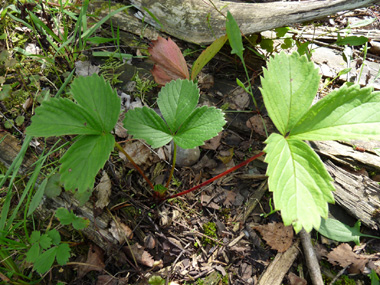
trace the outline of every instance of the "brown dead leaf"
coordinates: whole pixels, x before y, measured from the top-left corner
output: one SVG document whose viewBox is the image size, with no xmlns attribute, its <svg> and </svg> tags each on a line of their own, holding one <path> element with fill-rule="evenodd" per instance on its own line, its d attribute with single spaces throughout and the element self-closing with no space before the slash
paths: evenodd
<svg viewBox="0 0 380 285">
<path fill-rule="evenodd" d="M 364 256 L 360 255 L 353 252 L 351 247 L 350 245 L 346 243 L 342 243 L 327 255 L 328 259 L 329 262 L 334 265 L 339 265 L 342 267 L 350 266 L 349 270 L 350 272 L 351 273 L 363 273 L 365 265 L 367 264 L 368 260 L 369 259 Z"/>
<path fill-rule="evenodd" d="M 112 235 L 115 239 L 119 241 L 119 243 L 123 243 L 124 242 L 126 238 L 131 239 L 132 239 L 133 235 L 133 232 L 128 226 L 121 222 L 119 218 L 116 218 L 117 222 L 117 224 L 113 219 L 111 222 L 111 227 L 109 230 Z"/>
<path fill-rule="evenodd" d="M 169 38 L 166 40 L 159 36 L 156 41 L 152 41 L 152 45 L 148 50 L 155 64 L 152 73 L 155 80 L 159 85 L 164 85 L 169 82 L 173 80 L 180 79 L 189 79 L 189 74 L 186 62 L 179 47 Z"/>
<path fill-rule="evenodd" d="M 97 200 L 95 204 L 96 207 L 102 209 L 108 205 L 110 201 L 109 196 L 110 198 L 111 192 L 111 187 L 112 187 L 110 179 L 108 175 L 104 170 L 102 173 L 102 177 L 99 183 L 95 188 L 96 192 Z"/>
<path fill-rule="evenodd" d="M 279 252 L 285 252 L 292 244 L 293 235 L 293 230 L 291 226 L 285 227 L 283 223 L 278 223 L 274 222 L 269 224 L 256 226 L 252 228 L 259 231 L 263 238 L 271 248 L 276 250 Z"/>
<path fill-rule="evenodd" d="M 150 149 L 141 142 L 139 141 L 135 141 L 133 142 L 129 142 L 124 146 L 124 150 L 126 151 L 128 155 L 132 157 L 132 158 L 138 166 L 144 170 L 148 168 L 153 164 L 154 160 L 154 156 Z M 132 168 L 134 166 L 130 163 L 122 152 L 119 152 L 119 156 L 125 161 L 126 161 L 127 167 Z"/>
<path fill-rule="evenodd" d="M 78 277 L 81 278 L 85 276 L 88 272 L 93 271 L 102 271 L 105 267 L 103 250 L 99 247 L 93 244 L 91 244 L 88 253 L 86 262 L 86 265 L 80 266 L 79 265 L 78 272 Z"/>
<path fill-rule="evenodd" d="M 243 110 L 248 107 L 251 99 L 248 93 L 246 92 L 241 88 L 236 88 L 230 95 L 228 98 L 229 108 L 239 110 Z"/>
<path fill-rule="evenodd" d="M 262 116 L 256 114 L 246 121 L 246 126 L 251 129 L 256 133 L 262 136 L 266 136 L 264 125 L 265 122 L 266 125 L 270 122 L 264 118 L 260 117 Z"/>
<path fill-rule="evenodd" d="M 228 208 L 228 207 L 232 206 L 231 205 L 235 200 L 236 196 L 236 192 L 232 191 L 226 191 L 226 198 L 223 203 L 224 206 Z"/>
<path fill-rule="evenodd" d="M 135 258 L 137 262 L 143 265 L 150 267 L 155 267 L 162 268 L 163 264 L 162 260 L 156 261 L 153 258 L 142 246 L 137 243 L 134 244 L 129 246 L 125 246 L 124 249 L 127 254 L 130 258 Z"/>
<path fill-rule="evenodd" d="M 298 276 L 292 272 L 291 271 L 288 275 L 289 283 L 291 285 L 307 285 L 307 281 L 304 279 Z"/>
<path fill-rule="evenodd" d="M 222 137 L 222 133 L 221 131 L 218 135 L 211 139 L 205 142 L 203 146 L 201 146 L 201 148 L 206 149 L 212 150 L 216 150 L 220 145 L 220 142 Z"/>
</svg>

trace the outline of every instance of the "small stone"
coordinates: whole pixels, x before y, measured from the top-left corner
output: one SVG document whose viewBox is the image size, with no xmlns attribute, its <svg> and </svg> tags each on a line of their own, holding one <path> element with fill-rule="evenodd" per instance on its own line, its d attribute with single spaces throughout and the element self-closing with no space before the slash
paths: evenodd
<svg viewBox="0 0 380 285">
<path fill-rule="evenodd" d="M 182 167 L 185 166 L 191 166 L 196 163 L 199 159 L 200 155 L 200 151 L 199 147 L 197 147 L 190 149 L 184 149 L 180 147 L 177 146 L 177 151 L 176 166 Z"/>
</svg>

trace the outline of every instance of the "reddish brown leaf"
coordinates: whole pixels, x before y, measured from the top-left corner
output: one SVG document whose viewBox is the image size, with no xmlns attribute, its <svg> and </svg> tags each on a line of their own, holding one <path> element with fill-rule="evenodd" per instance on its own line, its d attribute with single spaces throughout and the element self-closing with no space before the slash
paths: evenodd
<svg viewBox="0 0 380 285">
<path fill-rule="evenodd" d="M 148 50 L 155 64 L 152 73 L 155 80 L 159 85 L 164 85 L 172 80 L 181 79 L 189 79 L 189 74 L 186 62 L 178 46 L 169 38 L 166 40 L 159 36 L 157 40 L 153 42 L 152 46 Z"/>
<path fill-rule="evenodd" d="M 368 258 L 365 257 L 357 254 L 353 252 L 351 247 L 348 243 L 344 243 L 342 244 L 341 244 L 328 254 L 328 260 L 331 264 L 335 265 L 339 265 L 342 267 L 350 266 L 350 273 L 356 273 L 356 274 L 364 271 L 364 268 L 368 261 Z"/>
<path fill-rule="evenodd" d="M 273 223 L 253 227 L 253 229 L 258 230 L 263 238 L 271 248 L 276 250 L 279 252 L 284 252 L 291 246 L 293 237 L 293 230 L 291 226 L 286 227 L 281 223 L 277 223 L 273 222 Z"/>
</svg>

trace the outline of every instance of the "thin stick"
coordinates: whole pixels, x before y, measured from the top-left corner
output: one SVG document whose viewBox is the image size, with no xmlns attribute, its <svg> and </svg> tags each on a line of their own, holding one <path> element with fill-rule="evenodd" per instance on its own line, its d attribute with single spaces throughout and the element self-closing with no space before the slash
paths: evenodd
<svg viewBox="0 0 380 285">
<path fill-rule="evenodd" d="M 154 187 L 151 181 L 149 180 L 141 169 L 127 153 L 120 145 L 119 143 L 115 142 L 115 146 L 121 151 L 132 164 L 136 170 L 140 173 L 151 188 L 154 192 Z"/>
<path fill-rule="evenodd" d="M 310 234 L 308 233 L 303 229 L 299 232 L 304 254 L 306 259 L 306 263 L 309 270 L 311 280 L 313 285 L 324 285 L 320 269 L 319 263 L 317 259 L 316 255 L 311 242 Z"/>
<path fill-rule="evenodd" d="M 168 180 L 165 187 L 168 188 L 174 172 L 176 160 L 177 150 L 177 146 L 175 142 L 173 141 L 174 148 L 173 152 L 173 156 L 172 165 Z"/>
<path fill-rule="evenodd" d="M 233 167 L 218 175 L 194 187 L 188 190 L 183 191 L 181 192 L 165 198 L 164 200 L 172 199 L 173 198 L 184 195 L 200 188 L 228 174 L 248 164 L 252 161 L 265 154 L 264 152 L 260 152 L 260 153 L 250 158 L 234 167 Z"/>
</svg>

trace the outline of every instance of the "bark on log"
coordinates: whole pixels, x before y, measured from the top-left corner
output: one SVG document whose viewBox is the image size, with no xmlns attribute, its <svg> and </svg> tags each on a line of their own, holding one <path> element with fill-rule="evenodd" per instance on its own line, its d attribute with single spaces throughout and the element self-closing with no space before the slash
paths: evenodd
<svg viewBox="0 0 380 285">
<path fill-rule="evenodd" d="M 145 15 L 145 21 L 154 25 L 158 24 L 150 15 L 147 11 L 154 15 L 162 25 L 165 32 L 177 38 L 190 42 L 201 44 L 208 44 L 212 42 L 217 38 L 225 34 L 225 16 L 229 10 L 238 23 L 243 34 L 251 34 L 292 24 L 302 22 L 309 21 L 324 17 L 341 11 L 354 9 L 371 5 L 378 2 L 378 0 L 338 0 L 316 1 L 290 2 L 254 3 L 239 3 L 216 0 L 211 1 L 205 0 L 167 0 L 163 1 L 149 0 L 130 0 L 130 2 Z M 123 29 L 122 24 L 119 28 Z"/>
<path fill-rule="evenodd" d="M 334 180 L 335 191 L 333 193 L 337 204 L 344 208 L 349 214 L 357 219 L 360 219 L 363 225 L 376 230 L 380 229 L 380 216 L 378 212 L 380 208 L 380 188 L 378 183 L 365 176 L 351 173 L 337 166 L 330 161 L 325 162 L 325 166 Z"/>
<path fill-rule="evenodd" d="M 333 141 L 325 141 L 323 142 L 309 142 L 315 151 L 320 154 L 322 158 L 328 158 L 324 163 L 326 168 L 334 180 L 334 184 L 336 191 L 333 193 L 337 204 L 343 208 L 352 216 L 357 219 L 360 219 L 365 226 L 376 230 L 380 229 L 380 185 L 365 175 L 352 173 L 336 165 L 342 165 L 348 168 L 363 167 L 370 170 L 380 171 L 380 157 L 370 151 L 370 147 L 378 147 L 379 142 L 374 141 L 362 142 L 356 141 L 356 143 L 365 146 L 368 151 L 362 152 L 354 150 L 352 146 Z"/>
</svg>

